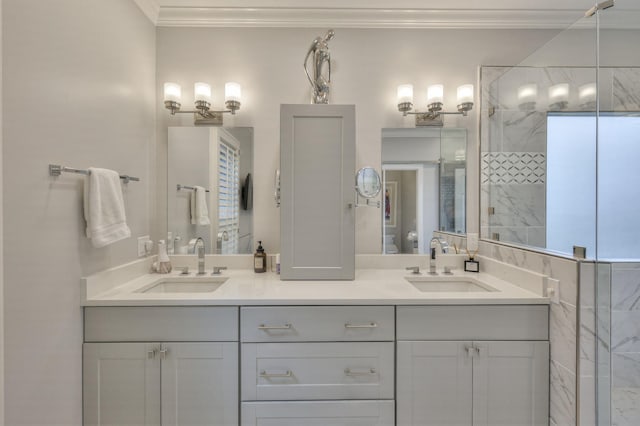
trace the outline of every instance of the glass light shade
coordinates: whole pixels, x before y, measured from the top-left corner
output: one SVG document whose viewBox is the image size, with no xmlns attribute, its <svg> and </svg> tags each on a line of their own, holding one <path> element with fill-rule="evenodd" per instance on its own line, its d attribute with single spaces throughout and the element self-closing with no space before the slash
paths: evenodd
<svg viewBox="0 0 640 426">
<path fill-rule="evenodd" d="M 432 85 L 428 87 L 427 94 L 427 104 L 429 105 L 433 103 L 443 103 L 443 96 L 444 88 L 442 84 L 435 84 L 437 85 Z"/>
<path fill-rule="evenodd" d="M 181 86 L 175 83 L 169 82 L 164 82 L 164 101 L 171 101 L 181 103 Z"/>
<path fill-rule="evenodd" d="M 469 103 L 474 103 L 474 86 L 471 84 L 466 84 L 458 87 L 457 90 L 457 96 L 458 104 Z"/>
<path fill-rule="evenodd" d="M 413 103 L 413 84 L 403 84 L 398 86 L 397 91 L 397 104 L 404 103 Z"/>
<path fill-rule="evenodd" d="M 211 87 L 209 84 L 201 82 L 196 82 L 194 86 L 194 99 L 197 103 L 197 101 L 203 101 L 211 103 L 212 100 Z"/>
<path fill-rule="evenodd" d="M 225 85 L 225 102 L 232 101 L 241 102 L 241 88 L 240 84 L 233 82 L 227 82 Z"/>
<path fill-rule="evenodd" d="M 533 102 L 534 104 L 537 100 L 538 88 L 537 84 L 532 83 L 530 84 L 526 84 L 519 87 L 517 93 L 518 100 L 520 104 Z"/>
<path fill-rule="evenodd" d="M 548 95 L 549 103 L 552 104 L 559 102 L 568 102 L 569 98 L 569 83 L 560 83 L 549 87 L 548 91 Z"/>
<path fill-rule="evenodd" d="M 595 102 L 596 100 L 597 90 L 596 83 L 588 83 L 579 87 L 578 91 L 579 95 L 579 99 L 581 103 L 590 102 Z"/>
</svg>

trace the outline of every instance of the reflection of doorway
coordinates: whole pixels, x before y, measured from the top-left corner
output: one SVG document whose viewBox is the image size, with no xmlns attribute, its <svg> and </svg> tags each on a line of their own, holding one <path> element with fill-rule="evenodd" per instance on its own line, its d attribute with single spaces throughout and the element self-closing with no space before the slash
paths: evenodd
<svg viewBox="0 0 640 426">
<path fill-rule="evenodd" d="M 423 253 L 421 241 L 418 236 L 422 235 L 422 206 L 423 178 L 422 165 L 410 164 L 394 164 L 390 165 L 383 165 L 383 185 L 385 192 L 383 214 L 383 246 L 385 254 L 400 254 Z M 408 237 L 409 235 L 415 236 L 412 241 Z"/>
</svg>

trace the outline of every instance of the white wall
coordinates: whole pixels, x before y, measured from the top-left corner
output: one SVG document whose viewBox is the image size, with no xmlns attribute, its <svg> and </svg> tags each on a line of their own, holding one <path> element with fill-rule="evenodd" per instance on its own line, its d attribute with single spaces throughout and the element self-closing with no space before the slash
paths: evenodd
<svg viewBox="0 0 640 426">
<path fill-rule="evenodd" d="M 4 153 L 4 270 L 6 425 L 81 425 L 81 381 L 82 327 L 80 301 L 80 277 L 136 258 L 136 236 L 150 232 L 150 202 L 153 198 L 155 124 L 155 28 L 131 0 L 5 0 L 3 13 Z M 131 182 L 125 189 L 126 212 L 133 237 L 103 249 L 94 249 L 84 235 L 81 196 L 83 177 L 67 173 L 56 179 L 49 177 L 47 167 L 50 162 L 81 168 L 99 166 L 141 177 L 141 183 Z"/>
<path fill-rule="evenodd" d="M 175 81 L 183 86 L 183 106 L 192 106 L 192 88 L 195 81 L 210 81 L 214 91 L 214 105 L 222 106 L 224 82 L 234 80 L 243 85 L 243 103 L 237 117 L 225 117 L 225 125 L 251 126 L 255 127 L 254 202 L 255 240 L 263 240 L 266 251 L 272 253 L 279 250 L 279 212 L 273 201 L 273 175 L 279 161 L 279 115 L 280 103 L 309 103 L 309 85 L 303 70 L 303 61 L 311 40 L 325 30 L 254 28 L 230 29 L 208 28 L 158 28 L 157 92 L 161 100 L 163 81 Z M 331 104 L 356 104 L 357 168 L 367 165 L 380 166 L 381 127 L 413 127 L 412 117 L 403 118 L 396 108 L 396 89 L 399 84 L 409 82 L 414 84 L 416 100 L 423 98 L 428 84 L 441 83 L 445 84 L 445 101 L 447 109 L 455 109 L 455 90 L 458 85 L 469 82 L 476 83 L 478 66 L 482 64 L 511 65 L 518 63 L 557 32 L 549 30 L 459 30 L 338 29 L 330 44 L 333 64 Z M 447 125 L 469 129 L 468 174 L 470 178 L 468 196 L 468 231 L 478 233 L 478 186 L 477 107 L 465 120 L 454 116 L 447 117 Z M 379 253 L 381 249 L 381 215 L 376 209 L 357 209 L 356 253 Z M 158 101 L 157 153 L 158 167 L 158 194 L 166 194 L 166 165 L 167 125 L 193 125 L 190 115 L 171 117 Z M 166 229 L 166 197 L 158 196 L 158 231 L 164 233 Z"/>
</svg>

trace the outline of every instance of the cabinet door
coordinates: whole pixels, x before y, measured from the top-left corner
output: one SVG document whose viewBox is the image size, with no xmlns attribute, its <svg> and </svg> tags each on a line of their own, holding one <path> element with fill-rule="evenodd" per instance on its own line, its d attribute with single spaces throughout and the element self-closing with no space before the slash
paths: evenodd
<svg viewBox="0 0 640 426">
<path fill-rule="evenodd" d="M 394 401 L 325 401 L 303 402 L 297 401 L 295 402 L 254 402 L 242 404 L 242 426 L 369 426 L 394 426 Z"/>
<path fill-rule="evenodd" d="M 474 426 L 547 426 L 549 419 L 548 399 L 549 395 L 549 347 L 548 342 L 536 341 L 532 342 L 522 341 L 501 341 L 497 342 L 477 342 L 473 345 L 478 349 L 477 355 L 474 359 L 473 376 L 473 409 Z"/>
<path fill-rule="evenodd" d="M 160 345 L 151 343 L 84 343 L 83 348 L 83 390 L 84 426 L 107 425 L 111 426 L 150 425 L 160 426 L 160 361 L 156 355 Z"/>
<path fill-rule="evenodd" d="M 473 351 L 471 342 L 448 342 L 402 341 L 397 343 L 397 426 L 470 426 L 472 422 L 472 359 Z"/>
<path fill-rule="evenodd" d="M 349 206 L 355 199 L 354 181 L 355 177 L 355 105 L 281 105 L 281 154 L 280 158 L 281 176 L 281 280 L 309 279 L 322 280 L 354 279 L 355 263 L 355 208 Z"/>
<path fill-rule="evenodd" d="M 162 426 L 193 426 L 197 425 L 220 426 L 237 426 L 239 406 L 238 391 L 238 343 L 224 342 L 226 343 L 179 343 L 163 344 L 161 353 L 162 363 Z"/>
</svg>

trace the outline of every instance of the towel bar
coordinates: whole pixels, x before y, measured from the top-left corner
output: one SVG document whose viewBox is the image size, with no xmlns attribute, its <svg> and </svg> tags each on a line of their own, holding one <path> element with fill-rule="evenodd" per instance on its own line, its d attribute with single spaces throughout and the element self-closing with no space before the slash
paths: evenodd
<svg viewBox="0 0 640 426">
<path fill-rule="evenodd" d="M 190 190 L 195 190 L 195 187 L 178 184 L 177 185 L 177 189 L 178 191 L 183 189 Z M 204 190 L 208 193 L 211 192 L 207 189 Z"/>
<path fill-rule="evenodd" d="M 49 164 L 49 172 L 50 176 L 60 176 L 64 172 L 74 173 L 79 174 L 88 175 L 90 174 L 89 170 L 85 169 L 80 169 L 63 166 L 59 165 Z M 140 181 L 139 177 L 135 177 L 126 175 L 121 175 L 119 176 L 126 184 L 130 181 Z"/>
</svg>

